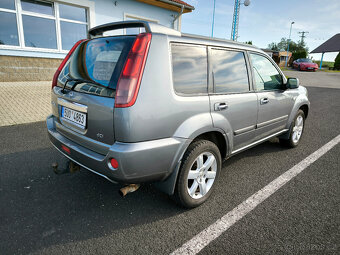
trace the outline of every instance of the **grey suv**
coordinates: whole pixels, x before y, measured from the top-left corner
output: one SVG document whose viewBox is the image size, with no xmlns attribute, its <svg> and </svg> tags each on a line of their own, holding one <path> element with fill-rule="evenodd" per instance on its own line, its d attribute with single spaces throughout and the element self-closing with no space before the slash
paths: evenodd
<svg viewBox="0 0 340 255">
<path fill-rule="evenodd" d="M 152 182 L 160 189 L 176 198 L 178 202 L 186 207 L 194 207 L 203 203 L 211 194 L 221 171 L 222 160 L 271 138 L 277 136 L 283 144 L 294 147 L 299 144 L 310 105 L 305 87 L 299 86 L 298 79 L 291 78 L 287 79 L 271 58 L 258 48 L 240 43 L 184 34 L 156 24 L 140 21 L 132 21 L 106 24 L 92 28 L 89 32 L 89 38 L 76 43 L 58 69 L 54 77 L 52 87 L 52 114 L 46 119 L 49 137 L 54 147 L 69 159 L 73 166 L 80 166 L 111 181 L 129 184 Z M 105 36 L 105 32 L 126 28 L 141 27 L 146 32 L 135 35 Z"/>
</svg>

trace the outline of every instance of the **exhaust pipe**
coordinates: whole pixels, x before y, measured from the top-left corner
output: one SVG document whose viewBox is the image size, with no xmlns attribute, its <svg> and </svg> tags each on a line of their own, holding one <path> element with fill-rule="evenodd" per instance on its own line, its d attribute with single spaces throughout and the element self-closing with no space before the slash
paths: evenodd
<svg viewBox="0 0 340 255">
<path fill-rule="evenodd" d="M 139 189 L 140 185 L 141 184 L 131 184 L 129 185 L 124 187 L 119 190 L 120 195 L 123 197 L 124 197 L 129 193 L 135 192 L 135 191 Z"/>
<path fill-rule="evenodd" d="M 80 170 L 80 166 L 72 161 L 68 161 L 65 168 L 61 169 L 58 168 L 58 163 L 56 162 L 52 163 L 52 165 L 51 165 L 54 172 L 54 173 L 59 175 L 69 173 L 74 173 Z"/>
</svg>

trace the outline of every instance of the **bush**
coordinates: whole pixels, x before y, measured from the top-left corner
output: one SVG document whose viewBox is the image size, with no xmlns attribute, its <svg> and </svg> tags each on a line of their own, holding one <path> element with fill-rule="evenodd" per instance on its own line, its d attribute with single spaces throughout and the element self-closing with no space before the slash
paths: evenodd
<svg viewBox="0 0 340 255">
<path fill-rule="evenodd" d="M 334 68 L 335 69 L 340 70 L 340 52 L 339 52 L 335 59 Z"/>
<path fill-rule="evenodd" d="M 298 52 L 293 52 L 292 55 L 292 59 L 295 60 L 302 58 L 306 58 L 307 56 L 307 52 L 305 51 L 296 51 Z"/>
<path fill-rule="evenodd" d="M 333 68 L 334 64 L 334 62 L 324 61 L 322 63 L 322 67 L 325 68 Z M 319 65 L 317 66 L 320 66 L 320 62 L 322 61 L 318 60 L 314 60 L 316 61 L 312 61 L 317 64 Z"/>
</svg>

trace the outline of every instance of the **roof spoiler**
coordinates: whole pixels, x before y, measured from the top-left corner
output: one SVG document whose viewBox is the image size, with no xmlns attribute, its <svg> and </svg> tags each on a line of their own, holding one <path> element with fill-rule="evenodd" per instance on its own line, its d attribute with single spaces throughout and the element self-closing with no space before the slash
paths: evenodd
<svg viewBox="0 0 340 255">
<path fill-rule="evenodd" d="M 90 38 L 98 36 L 102 36 L 104 32 L 121 29 L 129 28 L 133 28 L 144 27 L 146 32 L 149 33 L 158 33 L 170 35 L 181 36 L 181 32 L 155 23 L 139 20 L 135 20 L 133 21 L 125 21 L 109 23 L 97 26 L 89 30 L 88 35 L 89 39 Z"/>
</svg>

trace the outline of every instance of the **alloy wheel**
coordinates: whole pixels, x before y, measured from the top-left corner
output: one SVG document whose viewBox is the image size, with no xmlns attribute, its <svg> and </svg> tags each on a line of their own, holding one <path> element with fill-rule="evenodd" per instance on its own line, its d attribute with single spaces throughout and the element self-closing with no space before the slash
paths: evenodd
<svg viewBox="0 0 340 255">
<path fill-rule="evenodd" d="M 294 124 L 293 130 L 292 139 L 294 143 L 298 143 L 298 142 L 300 139 L 302 134 L 304 122 L 303 118 L 300 114 L 296 119 L 295 122 L 295 126 Z"/>
<path fill-rule="evenodd" d="M 204 197 L 208 193 L 212 186 L 215 180 L 217 171 L 217 162 L 215 157 L 212 153 L 208 152 L 203 152 L 197 157 L 191 166 L 188 174 L 187 181 L 187 189 L 188 193 L 192 198 L 197 199 Z"/>
</svg>

